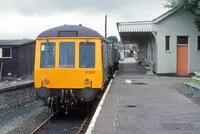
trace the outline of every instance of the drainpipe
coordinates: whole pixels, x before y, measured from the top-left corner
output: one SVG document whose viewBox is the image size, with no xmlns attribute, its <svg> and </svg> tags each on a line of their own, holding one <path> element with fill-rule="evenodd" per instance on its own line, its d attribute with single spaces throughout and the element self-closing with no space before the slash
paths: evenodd
<svg viewBox="0 0 200 134">
<path fill-rule="evenodd" d="M 125 43 L 124 45 L 124 58 L 125 56 Z"/>
</svg>

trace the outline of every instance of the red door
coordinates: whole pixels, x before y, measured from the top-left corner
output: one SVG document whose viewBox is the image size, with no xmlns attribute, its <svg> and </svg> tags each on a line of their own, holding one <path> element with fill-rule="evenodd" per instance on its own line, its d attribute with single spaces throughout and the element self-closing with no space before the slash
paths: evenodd
<svg viewBox="0 0 200 134">
<path fill-rule="evenodd" d="M 188 74 L 188 45 L 180 45 L 182 46 L 177 46 L 177 75 L 180 76 L 187 76 Z"/>
</svg>

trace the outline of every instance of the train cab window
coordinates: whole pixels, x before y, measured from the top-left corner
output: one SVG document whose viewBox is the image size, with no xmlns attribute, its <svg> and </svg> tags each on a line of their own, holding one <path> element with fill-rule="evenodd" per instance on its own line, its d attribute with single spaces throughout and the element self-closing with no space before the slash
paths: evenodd
<svg viewBox="0 0 200 134">
<path fill-rule="evenodd" d="M 79 49 L 80 47 L 79 60 L 79 67 L 82 68 L 94 68 L 95 66 L 95 43 L 93 42 L 80 42 L 80 46 Z"/>
<path fill-rule="evenodd" d="M 54 68 L 55 66 L 55 43 L 53 42 L 43 42 L 41 45 L 41 54 L 40 67 L 43 68 Z"/>
<path fill-rule="evenodd" d="M 74 68 L 75 58 L 75 43 L 73 42 L 61 42 L 60 45 L 60 50 L 59 63 L 60 67 L 65 68 Z"/>
</svg>

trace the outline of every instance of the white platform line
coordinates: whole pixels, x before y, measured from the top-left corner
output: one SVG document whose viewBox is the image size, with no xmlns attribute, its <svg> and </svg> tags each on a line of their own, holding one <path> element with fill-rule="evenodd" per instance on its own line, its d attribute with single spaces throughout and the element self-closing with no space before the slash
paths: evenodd
<svg viewBox="0 0 200 134">
<path fill-rule="evenodd" d="M 99 104 L 93 117 L 89 125 L 85 134 L 91 134 L 93 129 L 94 129 L 95 124 L 100 112 L 102 108 L 102 106 L 105 100 L 105 98 L 110 89 L 112 81 L 114 80 L 112 78 L 111 81 L 110 81 L 108 86 Z M 113 76 L 114 78 L 115 76 L 117 72 L 117 70 Z"/>
</svg>

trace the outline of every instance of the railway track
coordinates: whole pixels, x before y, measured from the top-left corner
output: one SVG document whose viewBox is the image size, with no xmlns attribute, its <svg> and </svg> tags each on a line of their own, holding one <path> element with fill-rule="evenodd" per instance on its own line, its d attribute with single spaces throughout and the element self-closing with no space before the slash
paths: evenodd
<svg viewBox="0 0 200 134">
<path fill-rule="evenodd" d="M 88 119 L 88 117 L 80 117 L 78 118 L 65 116 L 59 115 L 60 116 L 51 115 L 36 128 L 31 134 L 49 134 L 53 133 L 60 134 L 66 133 L 64 134 L 76 134 L 76 133 L 80 134 L 82 132 L 82 128 L 84 128 L 84 126 Z"/>
<path fill-rule="evenodd" d="M 81 126 L 76 134 L 80 134 L 84 132 L 84 129 L 89 121 L 89 116 L 87 117 L 86 118 L 83 122 Z"/>
<path fill-rule="evenodd" d="M 64 134 L 62 133 L 69 134 L 81 134 L 85 133 L 87 126 L 88 124 L 89 126 L 90 119 L 93 117 L 90 115 L 68 115 L 70 116 L 62 115 L 55 115 L 51 114 L 47 119 L 43 121 L 40 125 L 31 132 L 31 134 L 45 134 L 49 133 Z"/>
<path fill-rule="evenodd" d="M 55 114 L 51 114 L 48 118 L 41 123 L 38 127 L 31 132 L 31 134 L 36 134 L 34 133 L 38 132 L 38 130 L 46 124 L 54 115 Z"/>
<path fill-rule="evenodd" d="M 90 112 L 88 114 L 80 115 L 80 113 L 73 115 L 53 115 L 53 114 L 51 115 L 36 128 L 31 134 L 46 134 L 46 133 L 50 134 L 52 133 L 61 134 L 65 133 L 66 134 L 83 134 L 85 133 L 88 126 L 92 118 L 99 103 L 105 91 L 104 89 L 104 91 L 97 99 L 92 105 Z M 110 80 L 108 80 L 106 85 L 104 88 L 106 89 L 108 84 Z"/>
</svg>

